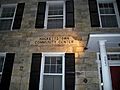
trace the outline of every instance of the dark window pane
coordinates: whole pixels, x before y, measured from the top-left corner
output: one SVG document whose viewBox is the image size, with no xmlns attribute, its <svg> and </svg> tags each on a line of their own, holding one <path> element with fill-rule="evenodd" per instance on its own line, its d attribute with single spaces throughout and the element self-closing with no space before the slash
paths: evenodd
<svg viewBox="0 0 120 90">
<path fill-rule="evenodd" d="M 109 55 L 111 61 L 112 60 L 120 60 L 119 56 L 120 55 L 116 54 L 111 55 L 113 54 Z"/>
<path fill-rule="evenodd" d="M 15 9 L 15 7 L 3 7 L 3 8 L 2 12 L 1 17 L 13 17 Z"/>
<path fill-rule="evenodd" d="M 45 71 L 45 73 L 49 73 L 50 67 L 50 65 L 45 65 L 44 73 Z"/>
<path fill-rule="evenodd" d="M 56 57 L 51 57 L 51 64 L 56 64 Z"/>
<path fill-rule="evenodd" d="M 56 73 L 56 65 L 51 65 L 51 69 L 50 73 Z"/>
<path fill-rule="evenodd" d="M 45 57 L 45 64 L 50 64 L 50 57 Z"/>
<path fill-rule="evenodd" d="M 62 73 L 62 65 L 57 65 L 57 73 Z"/>
<path fill-rule="evenodd" d="M 109 6 L 109 4 L 103 4 L 104 6 L 104 8 L 108 8 Z"/>
<path fill-rule="evenodd" d="M 43 79 L 43 90 L 62 90 L 62 76 L 59 76 L 55 75 L 57 76 L 53 75 L 55 76 L 49 75 L 45 75 Z"/>
<path fill-rule="evenodd" d="M 49 6 L 49 10 L 48 14 L 51 15 L 63 15 L 63 4 L 50 4 Z"/>
<path fill-rule="evenodd" d="M 62 57 L 57 57 L 57 64 L 62 64 Z"/>
<path fill-rule="evenodd" d="M 48 24 L 47 28 L 50 29 L 59 28 L 63 28 L 63 19 L 50 19 L 48 20 Z"/>
<path fill-rule="evenodd" d="M 117 20 L 115 15 L 108 15 L 110 16 L 106 15 L 107 16 L 103 15 L 105 16 L 101 16 L 102 27 L 118 27 Z"/>
<path fill-rule="evenodd" d="M 112 3 L 109 4 L 109 3 L 105 4 L 99 4 L 100 12 L 100 14 L 115 14 L 114 8 Z M 102 6 L 103 6 L 103 7 L 102 8 Z"/>
<path fill-rule="evenodd" d="M 53 88 L 54 84 L 53 81 L 53 77 L 48 75 L 44 75 L 43 82 L 43 90 L 55 90 Z"/>
<path fill-rule="evenodd" d="M 108 14 L 115 14 L 114 8 L 110 8 L 108 12 Z"/>
<path fill-rule="evenodd" d="M 109 3 L 109 7 L 112 8 L 114 8 L 113 3 Z"/>
<path fill-rule="evenodd" d="M 110 55 L 107 55 L 108 60 L 112 59 L 110 57 Z"/>
<path fill-rule="evenodd" d="M 54 77 L 54 90 L 62 90 L 62 76 L 56 76 L 58 75 L 52 77 Z"/>
<path fill-rule="evenodd" d="M 4 20 L 0 20 L 0 30 L 10 30 L 11 29 L 12 19 L 8 19 Z"/>
<path fill-rule="evenodd" d="M 118 55 L 118 59 L 120 60 L 120 55 Z"/>
<path fill-rule="evenodd" d="M 104 9 L 102 12 L 100 11 L 101 14 L 115 14 L 114 9 Z M 103 13 L 103 11 L 104 11 L 104 12 Z"/>
<path fill-rule="evenodd" d="M 63 10 L 55 11 L 57 10 L 51 10 L 47 13 L 49 13 L 49 15 L 63 15 Z"/>
<path fill-rule="evenodd" d="M 103 8 L 103 4 L 100 3 L 99 6 L 99 8 Z"/>
<path fill-rule="evenodd" d="M 103 11 L 105 10 L 100 8 L 100 14 L 104 14 L 105 12 Z"/>
<path fill-rule="evenodd" d="M 107 56 L 108 60 L 120 60 L 120 54 L 108 54 Z M 100 57 L 100 55 L 98 56 Z M 102 59 L 98 59 L 100 60 Z"/>
</svg>

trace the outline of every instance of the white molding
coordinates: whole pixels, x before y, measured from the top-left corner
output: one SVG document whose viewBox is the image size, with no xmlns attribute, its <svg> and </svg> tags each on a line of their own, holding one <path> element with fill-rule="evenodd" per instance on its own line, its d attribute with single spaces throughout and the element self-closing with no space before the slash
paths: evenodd
<svg viewBox="0 0 120 90">
<path fill-rule="evenodd" d="M 41 62 L 41 68 L 40 72 L 41 70 L 40 75 L 40 79 L 39 86 L 39 90 L 42 90 L 43 84 L 43 78 L 44 66 L 44 57 L 42 55 Z"/>
<path fill-rule="evenodd" d="M 115 2 L 115 0 L 97 0 L 97 2 L 104 3 L 108 3 Z"/>
<path fill-rule="evenodd" d="M 51 4 L 58 3 L 56 4 L 63 3 L 65 2 L 63 1 L 47 1 L 47 3 Z"/>
<path fill-rule="evenodd" d="M 15 7 L 15 9 L 12 22 L 11 27 L 11 32 L 12 30 L 12 29 L 14 22 L 15 17 L 17 8 L 17 4 Z"/>
<path fill-rule="evenodd" d="M 10 7 L 15 6 L 18 4 L 2 4 L 1 7 L 7 7 L 12 6 Z"/>
<path fill-rule="evenodd" d="M 47 29 L 47 25 L 48 15 L 48 3 L 46 3 L 45 15 L 44 24 L 44 29 Z"/>
<path fill-rule="evenodd" d="M 63 4 L 63 30 L 65 28 L 66 18 L 66 13 L 65 2 Z"/>
<path fill-rule="evenodd" d="M 0 56 L 6 56 L 6 53 L 2 52 L 2 54 L 0 51 Z"/>
<path fill-rule="evenodd" d="M 1 53 L 0 51 L 0 56 L 4 56 L 4 60 L 2 68 L 2 72 L 0 72 L 0 75 L 2 75 L 3 70 L 5 61 L 6 55 L 6 53 Z"/>
<path fill-rule="evenodd" d="M 56 75 L 60 75 L 60 76 L 64 74 L 56 73 L 57 74 L 53 73 L 45 73 L 42 75 L 52 75 L 52 76 Z"/>
<path fill-rule="evenodd" d="M 42 52 L 43 57 L 44 55 L 47 56 L 45 55 L 52 56 L 50 55 L 55 56 L 57 56 L 55 55 L 60 56 L 65 54 L 65 52 Z"/>
<path fill-rule="evenodd" d="M 65 90 L 65 52 L 63 56 L 62 54 L 63 59 L 62 66 L 63 64 L 62 72 L 63 76 L 62 77 L 62 90 Z"/>
<path fill-rule="evenodd" d="M 100 37 L 120 37 L 120 34 L 90 34 L 90 37 L 97 37 L 95 38 Z"/>
</svg>

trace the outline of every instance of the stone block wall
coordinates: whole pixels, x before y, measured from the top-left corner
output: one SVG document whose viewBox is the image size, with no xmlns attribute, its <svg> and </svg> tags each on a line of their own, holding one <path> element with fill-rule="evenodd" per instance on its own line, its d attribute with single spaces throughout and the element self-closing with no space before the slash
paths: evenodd
<svg viewBox="0 0 120 90">
<path fill-rule="evenodd" d="M 94 52 L 89 52 L 83 48 L 87 47 L 86 46 L 88 38 L 88 34 L 91 33 L 107 33 L 105 32 L 113 33 L 113 29 L 106 29 L 92 28 L 90 22 L 89 8 L 88 4 L 88 0 L 74 0 L 74 4 L 75 24 L 75 28 L 57 29 L 43 30 L 45 29 L 35 29 L 35 23 L 37 10 L 37 6 L 38 2 L 43 1 L 47 1 L 45 0 L 0 0 L 0 4 L 8 4 L 12 3 L 25 2 L 25 7 L 23 15 L 22 23 L 21 28 L 20 30 L 12 31 L 1 31 L 0 34 L 0 52 L 15 52 L 15 59 L 12 74 L 11 82 L 10 86 L 10 90 L 28 90 L 29 84 L 30 71 L 31 67 L 32 53 L 47 52 L 74 52 L 76 56 L 75 63 L 76 77 L 75 86 L 75 90 L 99 90 L 99 84 L 98 67 L 96 61 L 96 53 Z M 42 45 L 33 45 L 33 41 L 37 39 L 35 38 L 42 37 L 49 37 L 69 37 L 73 39 L 73 43 L 67 44 L 56 44 L 52 45 L 48 44 Z M 119 33 L 120 31 L 119 29 L 114 29 L 115 31 Z M 78 50 L 75 48 L 79 46 Z M 113 52 L 113 49 L 109 50 Z"/>
</svg>

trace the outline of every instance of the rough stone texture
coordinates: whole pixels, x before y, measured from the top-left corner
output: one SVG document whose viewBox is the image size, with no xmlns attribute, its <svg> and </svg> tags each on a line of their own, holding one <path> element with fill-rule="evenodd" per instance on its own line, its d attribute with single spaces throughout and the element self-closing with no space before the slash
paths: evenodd
<svg viewBox="0 0 120 90">
<path fill-rule="evenodd" d="M 12 31 L 1 31 L 0 34 L 0 52 L 15 52 L 15 59 L 12 74 L 11 82 L 10 86 L 10 90 L 28 90 L 29 84 L 29 80 L 31 65 L 31 61 L 32 53 L 45 52 L 74 52 L 76 56 L 75 63 L 76 75 L 76 79 L 75 86 L 76 90 L 99 90 L 99 88 L 98 67 L 96 62 L 97 58 L 95 52 L 89 52 L 82 49 L 86 47 L 86 46 L 88 38 L 88 34 L 91 33 L 120 33 L 120 29 L 117 28 L 113 29 L 91 28 L 89 12 L 88 0 L 74 0 L 75 16 L 75 28 L 63 29 L 52 29 L 48 30 L 40 29 L 35 29 L 35 24 L 37 9 L 37 3 L 40 1 L 47 1 L 45 0 L 0 0 L 1 5 L 2 4 L 8 4 L 12 3 L 25 2 L 25 7 L 22 21 L 22 25 L 20 30 Z M 69 36 L 74 38 L 78 43 L 75 43 L 75 45 L 54 45 L 56 46 L 50 45 L 35 46 L 30 45 L 31 40 L 33 40 L 37 37 L 42 37 L 40 36 L 45 37 L 50 36 L 48 37 L 60 36 Z M 120 51 L 120 47 L 119 49 L 111 48 L 112 49 L 108 49 L 108 51 Z M 82 50 L 80 51 L 75 48 L 79 46 Z M 82 43 L 82 44 L 79 43 L 83 42 Z M 84 81 L 87 80 L 87 82 Z"/>
</svg>

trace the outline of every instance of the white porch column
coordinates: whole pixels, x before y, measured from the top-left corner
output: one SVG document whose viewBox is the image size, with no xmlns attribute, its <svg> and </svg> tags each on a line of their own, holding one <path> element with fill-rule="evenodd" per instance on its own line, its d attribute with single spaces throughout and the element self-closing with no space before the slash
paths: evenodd
<svg viewBox="0 0 120 90">
<path fill-rule="evenodd" d="M 108 63 L 106 50 L 105 45 L 106 40 L 100 40 L 99 42 L 100 48 L 100 52 L 101 62 L 102 70 L 103 82 L 103 86 L 104 90 L 112 90 L 112 83 L 110 71 L 109 64 Z"/>
</svg>

